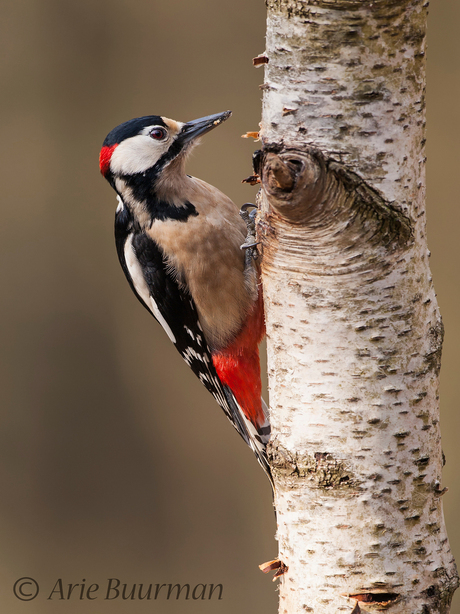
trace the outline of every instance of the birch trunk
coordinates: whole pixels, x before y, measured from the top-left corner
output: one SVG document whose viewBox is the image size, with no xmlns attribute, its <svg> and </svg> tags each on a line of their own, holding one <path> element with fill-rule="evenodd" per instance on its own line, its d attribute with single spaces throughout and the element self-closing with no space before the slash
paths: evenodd
<svg viewBox="0 0 460 614">
<path fill-rule="evenodd" d="M 420 0 L 268 0 L 266 64 L 261 132 L 263 148 L 254 161 L 262 183 L 258 232 L 261 249 L 267 326 L 272 438 L 269 451 L 276 486 L 275 501 L 278 519 L 279 558 L 289 567 L 280 585 L 280 613 L 304 613 L 373 612 L 387 608 L 394 614 L 447 613 L 458 579 L 444 524 L 441 499 L 442 456 L 439 425 L 438 384 L 443 329 L 430 274 L 425 229 L 425 36 L 427 4 Z"/>
</svg>

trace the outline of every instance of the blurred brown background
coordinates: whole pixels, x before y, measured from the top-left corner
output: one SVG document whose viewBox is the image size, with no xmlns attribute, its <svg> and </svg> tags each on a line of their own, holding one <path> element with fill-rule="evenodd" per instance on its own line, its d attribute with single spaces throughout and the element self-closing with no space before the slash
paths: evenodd
<svg viewBox="0 0 460 614">
<path fill-rule="evenodd" d="M 265 10 L 263 1 L 181 0 L 8 0 L 2 4 L 2 125 L 0 142 L 2 179 L 1 270 L 2 304 L 0 470 L 0 611 L 10 614 L 162 612 L 173 614 L 255 612 L 277 612 L 276 588 L 256 565 L 277 555 L 269 484 L 249 451 L 148 313 L 135 300 L 118 265 L 113 238 L 114 194 L 98 173 L 98 151 L 107 132 L 121 121 L 144 114 L 162 114 L 183 121 L 232 108 L 234 118 L 206 137 L 190 162 L 188 171 L 220 187 L 239 204 L 254 198 L 255 189 L 239 184 L 251 171 L 253 143 L 239 136 L 259 126 L 262 71 L 252 68 L 251 58 L 264 50 Z M 460 93 L 460 4 L 454 0 L 433 3 L 429 23 L 428 142 L 428 221 L 433 273 L 446 328 L 442 381 L 442 417 L 443 445 L 447 459 L 443 482 L 451 489 L 443 499 L 451 544 L 460 562 L 460 483 L 456 466 L 460 463 L 458 395 L 459 302 L 460 212 L 457 184 L 460 134 L 457 110 Z M 46 600 L 58 578 L 67 583 L 105 584 L 110 576 L 129 583 L 223 583 L 223 601 L 115 601 Z M 20 602 L 11 594 L 14 581 L 23 576 L 33 576 L 42 587 L 34 602 Z M 460 594 L 452 611 L 460 614 Z"/>
</svg>

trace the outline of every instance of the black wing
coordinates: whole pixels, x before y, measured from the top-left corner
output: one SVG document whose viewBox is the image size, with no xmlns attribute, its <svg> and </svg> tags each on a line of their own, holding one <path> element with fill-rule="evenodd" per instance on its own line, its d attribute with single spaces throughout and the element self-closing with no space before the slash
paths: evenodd
<svg viewBox="0 0 460 614">
<path fill-rule="evenodd" d="M 162 326 L 190 368 L 214 397 L 238 432 L 255 453 L 259 462 L 271 479 L 270 472 L 265 453 L 265 444 L 255 427 L 246 418 L 229 387 L 221 383 L 212 360 L 212 356 L 204 336 L 193 299 L 178 283 L 166 264 L 162 251 L 151 238 L 135 226 L 129 210 L 125 207 L 119 207 L 115 221 L 115 236 L 118 255 L 122 268 L 133 291 L 141 302 Z"/>
</svg>

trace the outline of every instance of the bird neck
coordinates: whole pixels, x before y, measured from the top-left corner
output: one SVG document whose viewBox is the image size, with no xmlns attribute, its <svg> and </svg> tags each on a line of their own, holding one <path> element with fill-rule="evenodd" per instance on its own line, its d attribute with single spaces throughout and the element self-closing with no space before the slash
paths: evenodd
<svg viewBox="0 0 460 614">
<path fill-rule="evenodd" d="M 182 156 L 178 156 L 163 168 L 154 180 L 154 189 L 155 195 L 159 200 L 180 206 L 184 201 L 188 191 L 190 179 L 185 172 L 185 158 Z"/>
<path fill-rule="evenodd" d="M 153 167 L 145 172 L 133 175 L 126 175 L 116 180 L 116 188 L 126 206 L 131 210 L 135 221 L 139 224 L 141 229 L 148 229 L 155 220 L 165 221 L 169 220 L 186 221 L 189 217 L 198 215 L 196 209 L 187 199 L 189 184 L 193 180 L 186 175 L 183 169 L 183 164 L 177 164 L 174 160 L 159 172 Z"/>
</svg>

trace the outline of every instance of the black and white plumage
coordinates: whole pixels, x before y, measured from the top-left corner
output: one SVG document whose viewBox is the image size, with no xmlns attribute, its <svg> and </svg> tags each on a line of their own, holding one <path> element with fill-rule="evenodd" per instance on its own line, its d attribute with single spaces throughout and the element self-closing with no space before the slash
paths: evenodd
<svg viewBox="0 0 460 614">
<path fill-rule="evenodd" d="M 245 238 L 246 230 L 234 204 L 214 187 L 185 174 L 183 168 L 186 156 L 194 140 L 229 117 L 230 111 L 183 124 L 160 116 L 148 116 L 129 121 L 115 128 L 105 139 L 100 156 L 101 171 L 117 193 L 118 203 L 115 222 L 115 234 L 118 257 L 129 284 L 140 301 L 161 325 L 190 368 L 214 397 L 241 436 L 253 450 L 267 474 L 271 478 L 265 452 L 270 433 L 267 409 L 260 396 L 260 371 L 257 347 L 264 333 L 263 309 L 257 268 L 240 248 Z"/>
</svg>

